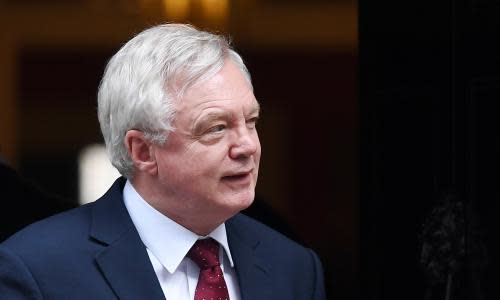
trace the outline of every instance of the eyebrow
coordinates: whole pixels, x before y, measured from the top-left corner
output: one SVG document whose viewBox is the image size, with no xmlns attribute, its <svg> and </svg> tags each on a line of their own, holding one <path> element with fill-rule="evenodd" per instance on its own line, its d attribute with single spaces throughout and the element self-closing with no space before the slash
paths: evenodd
<svg viewBox="0 0 500 300">
<path fill-rule="evenodd" d="M 231 119 L 232 117 L 232 113 L 225 111 L 212 111 L 197 118 L 194 122 L 193 128 L 194 132 L 196 132 L 202 129 L 204 129 L 200 127 L 206 126 L 205 125 L 215 121 L 217 120 L 226 119 Z M 250 111 L 248 115 L 253 115 L 257 114 L 257 116 L 260 112 L 260 104 L 257 102 Z"/>
<path fill-rule="evenodd" d="M 258 114 L 260 113 L 260 105 L 257 101 L 256 103 L 250 111 L 249 115 Z"/>
<path fill-rule="evenodd" d="M 217 120 L 228 118 L 232 115 L 231 114 L 227 112 L 210 112 L 195 120 L 193 128 L 195 132 L 201 129 L 200 127 Z"/>
</svg>

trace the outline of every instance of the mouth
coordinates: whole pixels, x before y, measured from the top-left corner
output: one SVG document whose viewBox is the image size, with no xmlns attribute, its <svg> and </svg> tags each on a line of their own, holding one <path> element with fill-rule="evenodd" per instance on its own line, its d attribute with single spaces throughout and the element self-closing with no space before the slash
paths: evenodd
<svg viewBox="0 0 500 300">
<path fill-rule="evenodd" d="M 229 183 L 240 184 L 244 184 L 249 183 L 252 178 L 252 170 L 245 172 L 241 172 L 228 175 L 221 177 L 222 181 Z"/>
</svg>

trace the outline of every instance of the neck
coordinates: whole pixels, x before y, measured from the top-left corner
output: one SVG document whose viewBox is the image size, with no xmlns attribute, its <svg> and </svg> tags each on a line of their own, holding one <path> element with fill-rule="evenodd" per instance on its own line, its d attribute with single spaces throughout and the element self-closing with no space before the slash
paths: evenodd
<svg viewBox="0 0 500 300">
<path fill-rule="evenodd" d="M 204 211 L 198 211 L 194 208 L 187 208 L 182 205 L 178 207 L 167 199 L 155 190 L 154 185 L 145 182 L 144 178 L 140 176 L 136 176 L 130 180 L 132 185 L 139 195 L 151 206 L 156 210 L 165 216 L 194 233 L 200 236 L 206 236 L 212 232 L 216 228 L 224 222 L 225 218 L 217 218 L 217 215 L 212 213 L 207 213 Z"/>
</svg>

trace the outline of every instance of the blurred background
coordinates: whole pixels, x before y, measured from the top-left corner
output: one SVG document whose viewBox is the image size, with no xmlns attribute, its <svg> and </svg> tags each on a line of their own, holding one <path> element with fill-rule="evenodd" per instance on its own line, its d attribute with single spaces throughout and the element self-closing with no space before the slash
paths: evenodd
<svg viewBox="0 0 500 300">
<path fill-rule="evenodd" d="M 228 34 L 251 72 L 256 96 L 262 107 L 262 117 L 258 128 L 263 149 L 256 202 L 264 211 L 249 211 L 272 226 L 315 250 L 320 256 L 325 268 L 328 297 L 332 299 L 356 299 L 358 294 L 359 246 L 359 119 L 357 95 L 357 3 L 353 0 L 43 0 L 0 0 L 0 154 L 22 176 L 32 181 L 45 191 L 59 195 L 74 206 L 104 191 L 99 189 L 88 194 L 85 187 L 108 186 L 107 178 L 117 176 L 113 172 L 99 167 L 107 163 L 96 161 L 102 141 L 96 114 L 96 91 L 108 59 L 133 35 L 150 26 L 166 22 L 188 22 L 201 28 Z M 23 201 L 18 198 L 2 199 L 2 204 Z"/>
</svg>

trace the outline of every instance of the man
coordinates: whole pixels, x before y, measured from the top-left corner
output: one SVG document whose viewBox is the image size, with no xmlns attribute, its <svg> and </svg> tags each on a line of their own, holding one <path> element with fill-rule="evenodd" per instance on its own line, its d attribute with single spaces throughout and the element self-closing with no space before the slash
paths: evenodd
<svg viewBox="0 0 500 300">
<path fill-rule="evenodd" d="M 255 125 L 259 116 L 259 105 L 254 96 L 249 74 L 239 55 L 231 49 L 224 38 L 186 25 L 170 24 L 151 28 L 134 37 L 115 54 L 108 64 L 99 89 L 98 100 L 99 121 L 111 161 L 124 177 L 118 180 L 102 198 L 92 203 L 34 224 L 13 236 L 0 246 L 0 294 L 3 299 L 230 299 L 324 299 L 323 276 L 318 258 L 312 251 L 302 247 L 261 224 L 238 213 L 253 202 L 261 149 Z"/>
</svg>

